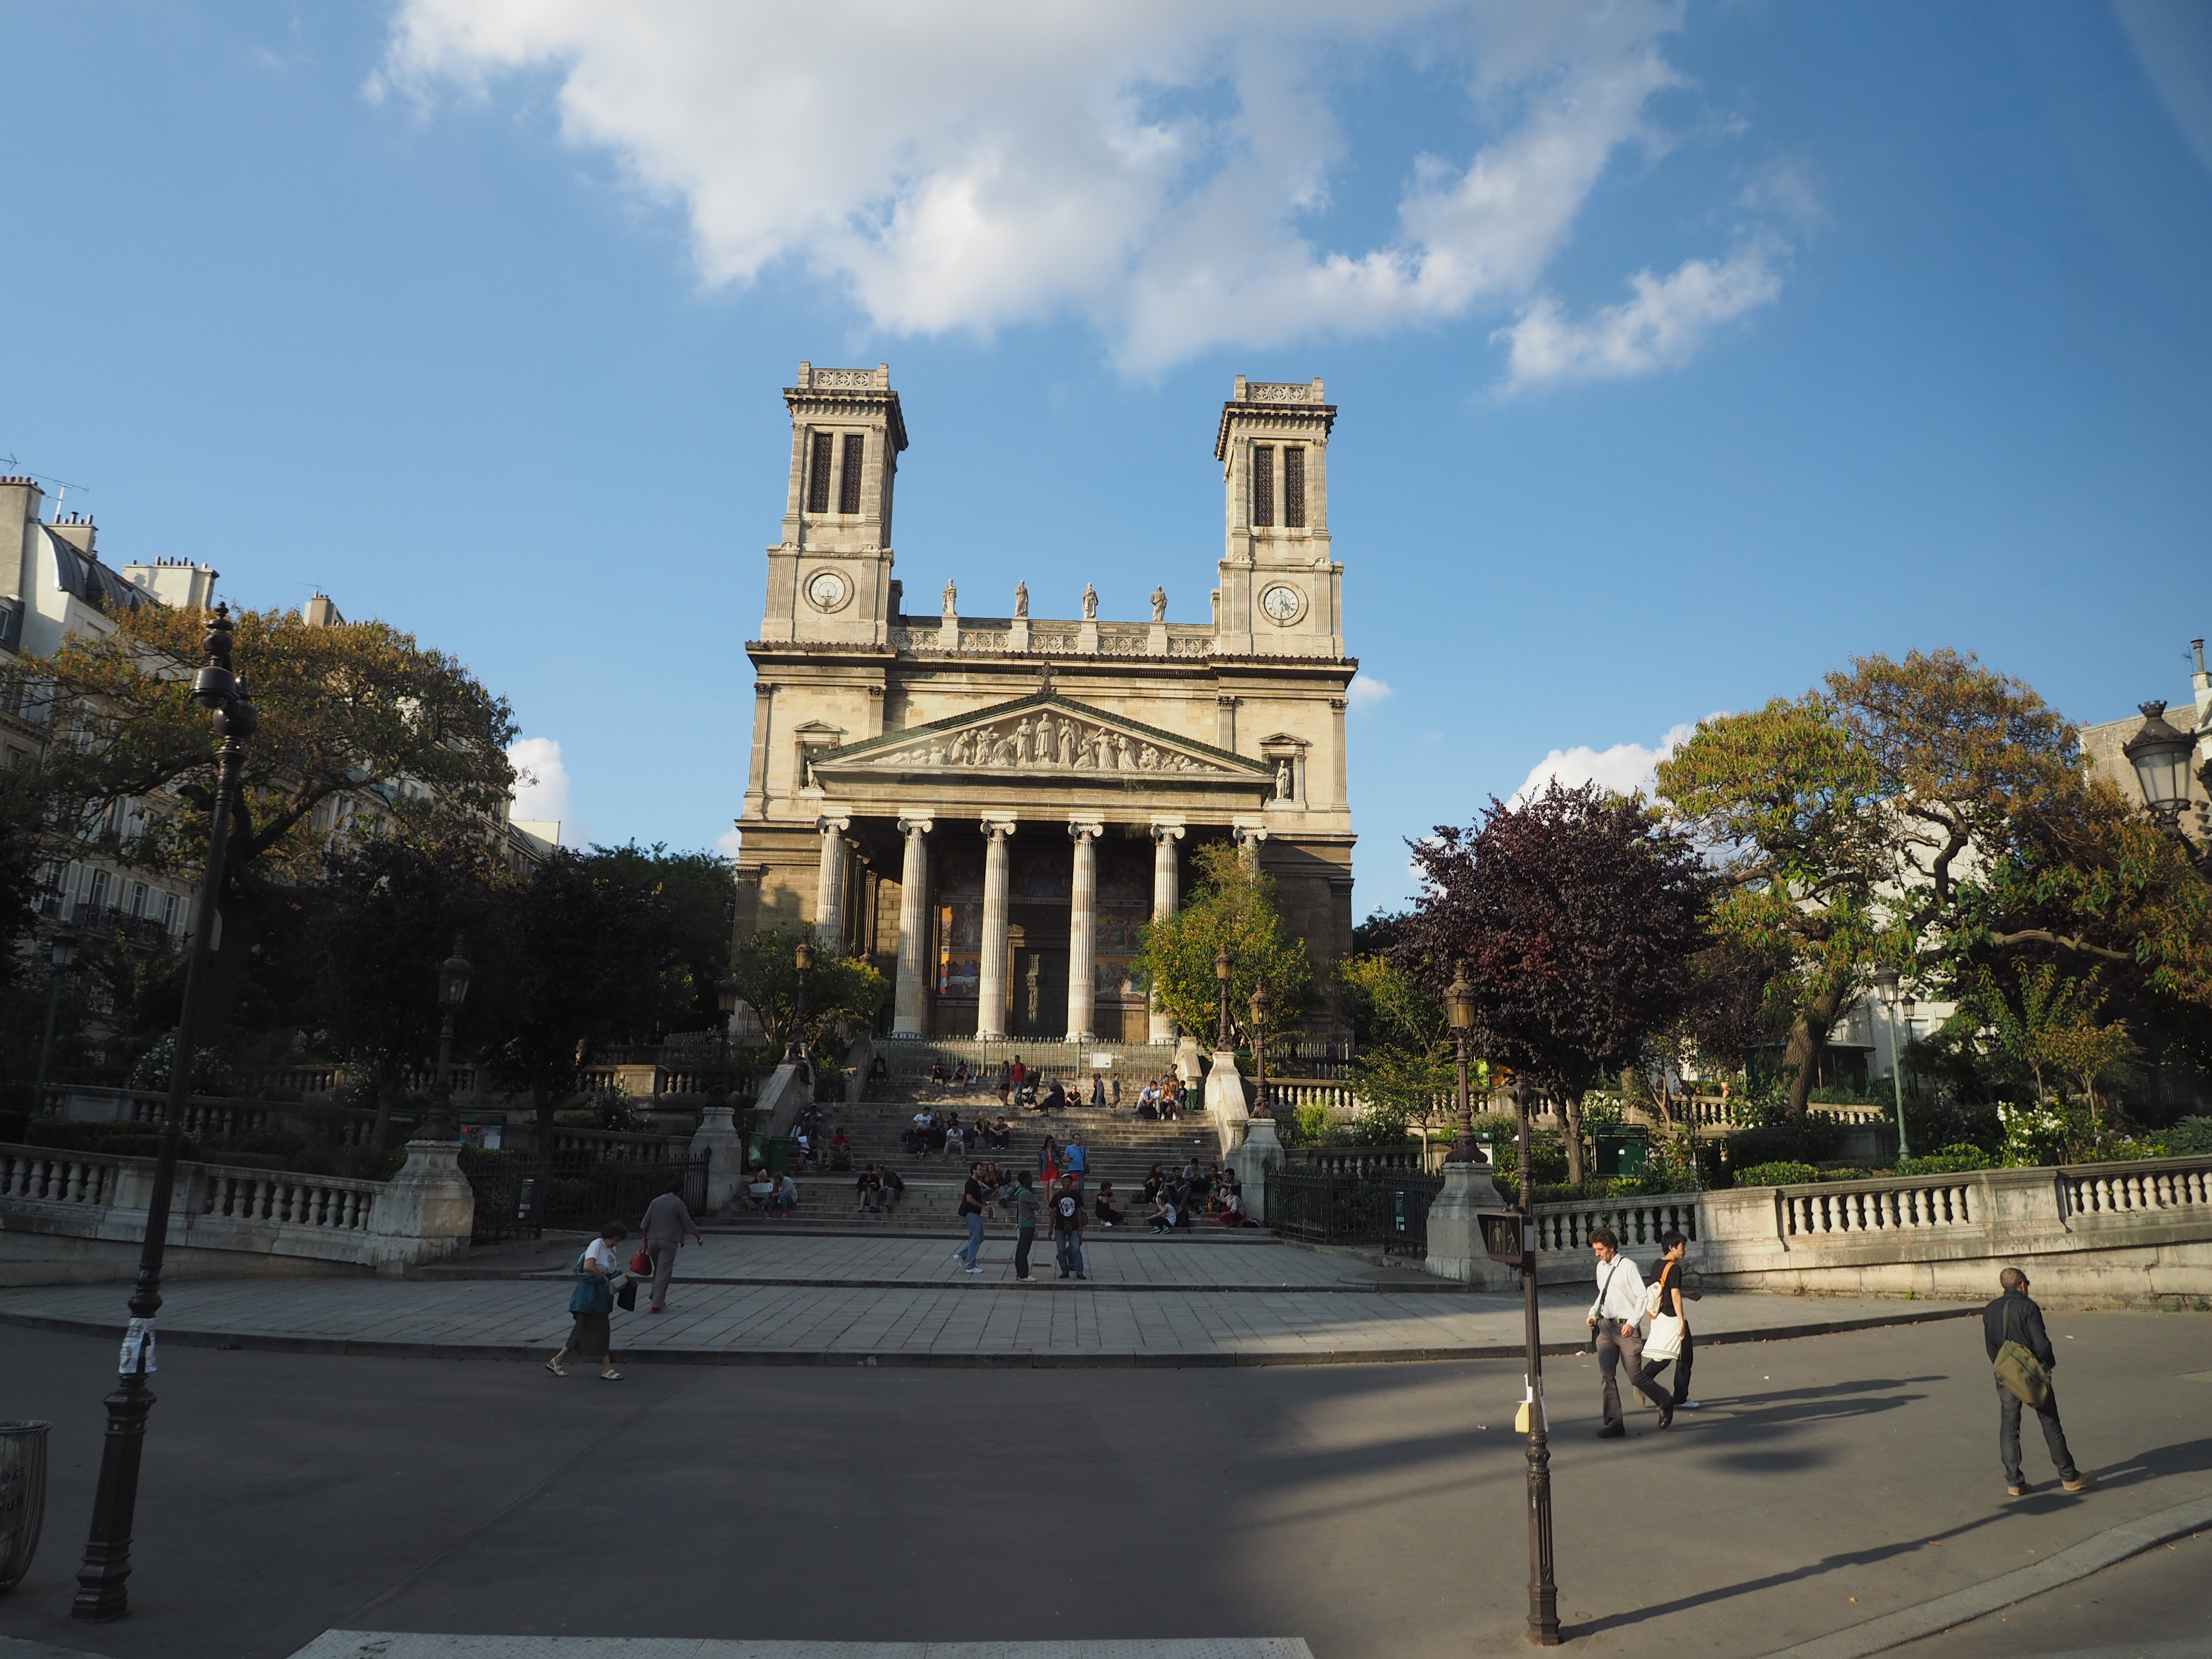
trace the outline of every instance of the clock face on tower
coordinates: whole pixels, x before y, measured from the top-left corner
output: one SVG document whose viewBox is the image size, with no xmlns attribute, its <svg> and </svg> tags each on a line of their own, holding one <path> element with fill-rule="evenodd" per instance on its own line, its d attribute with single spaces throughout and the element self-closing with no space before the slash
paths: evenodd
<svg viewBox="0 0 2212 1659">
<path fill-rule="evenodd" d="M 1261 596 L 1261 605 L 1263 611 L 1271 620 L 1279 624 L 1294 621 L 1304 610 L 1304 597 L 1294 588 L 1282 584 L 1267 588 Z"/>
<path fill-rule="evenodd" d="M 817 572 L 808 579 L 805 591 L 809 602 L 822 611 L 833 611 L 842 607 L 849 597 L 850 588 L 846 578 L 834 570 L 823 569 Z"/>
</svg>

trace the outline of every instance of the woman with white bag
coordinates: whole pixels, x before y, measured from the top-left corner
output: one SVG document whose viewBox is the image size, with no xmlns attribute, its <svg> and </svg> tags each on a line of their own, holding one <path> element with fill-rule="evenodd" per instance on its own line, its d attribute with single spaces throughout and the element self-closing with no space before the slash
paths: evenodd
<svg viewBox="0 0 2212 1659">
<path fill-rule="evenodd" d="M 1683 1289 L 1683 1262 L 1687 1243 L 1680 1232 L 1669 1231 L 1659 1237 L 1665 1252 L 1649 1293 L 1650 1327 L 1644 1351 L 1647 1374 L 1656 1382 L 1671 1363 L 1675 1366 L 1670 1409 L 1698 1409 L 1699 1402 L 1688 1397 L 1694 1347 L 1686 1322 L 1686 1300 L 1701 1299 L 1699 1294 Z"/>
</svg>

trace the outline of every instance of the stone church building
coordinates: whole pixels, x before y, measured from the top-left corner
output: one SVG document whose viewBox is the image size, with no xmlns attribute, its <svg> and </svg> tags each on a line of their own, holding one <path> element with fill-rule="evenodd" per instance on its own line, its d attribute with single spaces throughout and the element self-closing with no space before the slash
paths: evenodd
<svg viewBox="0 0 2212 1659">
<path fill-rule="evenodd" d="M 757 675 L 738 868 L 738 932 L 798 921 L 875 962 L 896 989 L 876 1028 L 888 1036 L 1158 1042 L 1175 1035 L 1131 977 L 1139 926 L 1177 906 L 1197 846 L 1234 840 L 1278 880 L 1288 925 L 1305 940 L 1322 977 L 1350 945 L 1352 845 L 1346 763 L 1346 692 L 1358 665 L 1346 653 L 1341 568 L 1330 546 L 1327 456 L 1334 416 L 1321 383 L 1234 382 L 1212 444 L 1224 483 L 1224 538 L 1207 626 L 1167 623 L 1165 588 L 1189 573 L 1123 568 L 1116 586 L 1153 580 L 1149 620 L 1104 621 L 1085 571 L 1038 569 L 1040 606 L 1078 608 L 1075 617 L 1031 616 L 1027 580 L 983 615 L 967 615 L 951 580 L 916 614 L 893 569 L 894 486 L 908 432 L 887 369 L 824 369 L 803 363 L 784 397 L 792 421 L 791 465 L 780 541 L 768 549 L 764 617 L 748 651 Z M 1341 1036 L 1324 1000 L 1310 1026 L 1316 1036 Z"/>
</svg>

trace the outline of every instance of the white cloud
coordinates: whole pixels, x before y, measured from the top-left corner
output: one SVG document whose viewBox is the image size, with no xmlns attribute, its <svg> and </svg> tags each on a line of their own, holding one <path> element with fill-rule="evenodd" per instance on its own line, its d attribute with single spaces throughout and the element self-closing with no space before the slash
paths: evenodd
<svg viewBox="0 0 2212 1659">
<path fill-rule="evenodd" d="M 1600 751 L 1584 744 L 1571 750 L 1554 750 L 1535 767 L 1506 805 L 1517 807 L 1542 792 L 1548 780 L 1556 778 L 1564 787 L 1573 788 L 1592 781 L 1607 791 L 1624 795 L 1640 791 L 1648 797 L 1655 792 L 1656 767 L 1693 734 L 1697 725 L 1693 721 L 1672 726 L 1655 749 L 1625 742 Z"/>
<path fill-rule="evenodd" d="M 1042 6 L 1006 0 L 885 7 L 831 0 L 800 6 L 684 0 L 609 7 L 598 0 L 402 0 L 371 98 L 398 90 L 428 106 L 447 90 L 483 99 L 502 76 L 551 72 L 565 139 L 614 156 L 638 191 L 688 213 L 696 265 L 708 283 L 744 283 L 783 260 L 844 288 L 876 325 L 900 332 L 981 330 L 1073 312 L 1104 331 L 1125 369 L 1149 372 L 1219 343 L 1262 347 L 1322 331 L 1357 336 L 1513 304 L 1530 293 L 1561 246 L 1610 158 L 1623 146 L 1665 147 L 1647 112 L 1653 94 L 1681 83 L 1659 44 L 1683 17 L 1671 0 L 1620 0 L 1599 7 L 1532 7 L 1513 0 L 1124 0 L 1121 5 Z M 1307 232 L 1349 149 L 1330 100 L 1337 78 L 1388 53 L 1456 66 L 1486 137 L 1462 158 L 1405 155 L 1385 166 L 1402 179 L 1395 229 L 1374 246 L 1347 251 L 1320 245 Z"/>
<path fill-rule="evenodd" d="M 738 856 L 741 848 L 741 832 L 734 825 L 720 836 L 714 843 L 715 850 L 724 857 L 733 860 Z"/>
<path fill-rule="evenodd" d="M 1347 699 L 1351 710 L 1355 713 L 1366 712 L 1393 695 L 1393 689 L 1387 682 L 1363 672 L 1352 681 L 1347 691 Z"/>
<path fill-rule="evenodd" d="M 1647 269 L 1630 278 L 1633 298 L 1601 309 L 1588 322 L 1572 321 L 1554 296 L 1541 295 L 1524 307 L 1515 323 L 1491 337 L 1510 345 L 1504 388 L 1510 392 L 1552 382 L 1636 376 L 1680 365 L 1692 356 L 1715 328 L 1778 297 L 1787 248 L 1778 239 L 1760 234 L 1744 240 L 1724 261 L 1687 260 L 1669 276 L 1657 276 Z"/>
<path fill-rule="evenodd" d="M 511 798 L 510 818 L 526 820 L 562 820 L 563 846 L 582 846 L 589 839 L 584 825 L 571 819 L 570 782 L 557 739 L 525 737 L 510 744 L 506 753 L 520 775 Z"/>
</svg>

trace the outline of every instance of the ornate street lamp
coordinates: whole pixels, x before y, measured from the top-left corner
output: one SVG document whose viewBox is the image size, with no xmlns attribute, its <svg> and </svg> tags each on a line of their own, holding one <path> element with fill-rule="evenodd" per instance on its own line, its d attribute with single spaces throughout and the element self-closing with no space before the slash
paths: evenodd
<svg viewBox="0 0 2212 1659">
<path fill-rule="evenodd" d="M 233 630 L 226 605 L 217 605 L 204 642 L 206 660 L 195 677 L 192 696 L 210 714 L 216 737 L 217 786 L 211 814 L 206 864 L 193 922 L 182 1008 L 174 1036 L 173 1066 L 136 1284 L 128 1304 L 131 1316 L 122 1344 L 119 1387 L 106 1399 L 107 1422 L 90 1530 L 72 1610 L 75 1619 L 106 1622 L 127 1615 L 131 1547 L 146 1421 L 155 1400 L 145 1384 L 155 1366 L 155 1319 L 161 1303 L 159 1290 L 197 1028 L 222 890 L 228 830 L 239 798 L 246 740 L 253 734 L 259 719 L 243 680 L 232 673 Z"/>
<path fill-rule="evenodd" d="M 1449 1155 L 1452 1161 L 1470 1164 L 1476 1160 L 1469 1085 L 1468 1043 L 1474 1017 L 1474 994 L 1464 975 L 1464 963 L 1455 964 L 1455 977 L 1444 993 L 1445 1006 L 1456 1050 L 1456 1107 L 1458 1130 Z"/>
<path fill-rule="evenodd" d="M 1885 966 L 1877 969 L 1873 978 L 1888 1011 L 1893 1053 L 1893 1080 L 1899 1135 L 1899 1158 L 1902 1159 L 1910 1156 L 1902 1093 L 1903 1046 L 1899 1039 L 1897 1018 L 1900 978 L 1895 970 Z M 1909 1018 L 1912 1000 L 1909 994 L 1903 995 L 1903 1006 Z"/>
<path fill-rule="evenodd" d="M 1516 1073 L 1511 1086 L 1517 1116 L 1519 1217 L 1528 1401 L 1527 1480 L 1530 1555 L 1529 1601 L 1527 1638 L 1534 1645 L 1553 1646 L 1560 1643 L 1552 1517 L 1547 1428 L 1541 1369 L 1542 1355 L 1537 1285 L 1529 1085 Z"/>
<path fill-rule="evenodd" d="M 48 1081 L 50 1057 L 57 1024 L 59 993 L 67 970 L 72 966 L 77 956 L 78 936 L 66 926 L 53 934 L 50 945 L 52 969 L 49 1004 L 38 1066 L 34 1111 L 45 1110 L 45 1091 Z"/>
<path fill-rule="evenodd" d="M 797 977 L 797 991 L 793 1028 L 785 1058 L 787 1063 L 798 1064 L 805 1060 L 803 1036 L 808 976 L 813 966 L 814 956 L 811 943 L 803 939 L 796 946 L 794 958 Z"/>
<path fill-rule="evenodd" d="M 456 935 L 453 955 L 441 964 L 439 970 L 438 1002 L 443 1012 L 430 1112 L 422 1139 L 441 1141 L 457 1138 L 451 1115 L 450 1050 L 458 1011 L 466 1000 L 473 967 L 461 956 L 461 939 Z"/>
<path fill-rule="evenodd" d="M 1273 1117 L 1267 1102 L 1265 1073 L 1265 1050 L 1266 1035 L 1271 1007 L 1271 1000 L 1263 982 L 1255 986 L 1249 1000 L 1256 1077 L 1256 1105 L 1251 1115 L 1259 1118 Z"/>
<path fill-rule="evenodd" d="M 1224 942 L 1218 950 L 1214 965 L 1218 991 L 1218 1017 L 1217 1042 L 1217 1051 L 1226 1051 L 1230 1046 L 1229 994 L 1231 968 L 1230 957 Z"/>
<path fill-rule="evenodd" d="M 2166 704 L 2161 700 L 2151 700 L 2138 705 L 2145 720 L 2123 748 L 2123 753 L 2135 769 L 2147 810 L 2169 836 L 2180 838 L 2180 820 L 2190 799 L 2189 764 L 2195 750 L 2194 739 L 2163 720 Z"/>
</svg>

